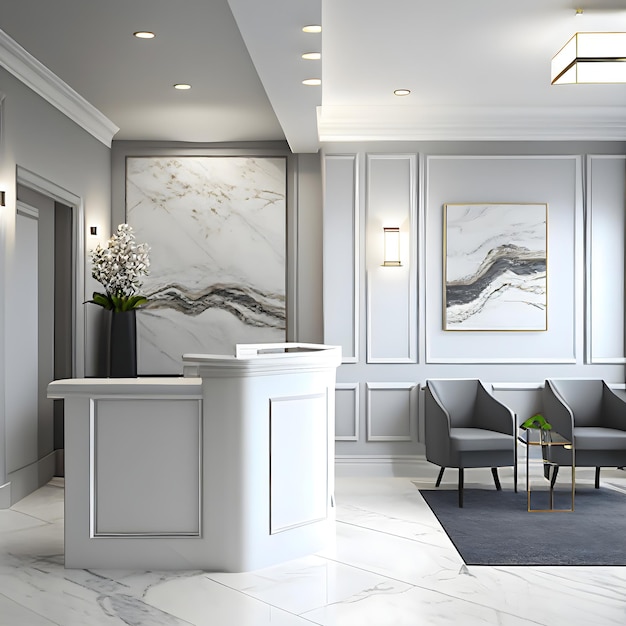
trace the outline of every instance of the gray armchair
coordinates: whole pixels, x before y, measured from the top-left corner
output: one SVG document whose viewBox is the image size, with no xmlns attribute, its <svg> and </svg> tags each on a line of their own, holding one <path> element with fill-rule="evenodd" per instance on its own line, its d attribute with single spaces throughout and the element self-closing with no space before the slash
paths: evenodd
<svg viewBox="0 0 626 626">
<path fill-rule="evenodd" d="M 561 465 L 570 465 L 574 463 L 576 467 L 595 467 L 595 487 L 599 489 L 600 467 L 622 467 L 626 465 L 626 401 L 614 393 L 603 380 L 559 379 L 550 379 L 545 381 L 543 396 L 543 415 L 556 432 L 574 443 L 574 452 L 573 457 L 553 448 L 554 461 Z"/>
<path fill-rule="evenodd" d="M 459 507 L 463 507 L 464 468 L 490 467 L 497 490 L 501 490 L 497 467 L 513 466 L 515 491 L 517 491 L 517 466 L 516 421 L 515 414 L 490 394 L 480 380 L 448 379 L 448 380 L 426 380 L 425 417 L 425 439 L 427 460 L 441 467 L 436 484 L 438 488 L 446 467 L 459 468 L 458 487 Z"/>
</svg>

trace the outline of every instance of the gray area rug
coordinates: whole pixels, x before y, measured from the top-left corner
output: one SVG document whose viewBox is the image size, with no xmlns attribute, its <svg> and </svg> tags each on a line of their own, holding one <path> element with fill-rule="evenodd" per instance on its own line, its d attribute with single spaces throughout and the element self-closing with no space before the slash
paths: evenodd
<svg viewBox="0 0 626 626">
<path fill-rule="evenodd" d="M 465 489 L 463 509 L 458 507 L 458 494 L 456 490 L 419 490 L 467 565 L 605 565 L 626 566 L 626 494 L 614 491 L 605 487 L 598 490 L 591 488 L 576 489 L 575 510 L 571 512 L 527 512 L 526 492 L 522 489 L 518 492 L 475 489 Z"/>
</svg>

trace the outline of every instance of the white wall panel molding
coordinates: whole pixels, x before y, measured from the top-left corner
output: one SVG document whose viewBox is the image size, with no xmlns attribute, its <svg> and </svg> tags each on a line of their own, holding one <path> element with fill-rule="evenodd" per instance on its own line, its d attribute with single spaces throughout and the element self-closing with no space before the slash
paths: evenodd
<svg viewBox="0 0 626 626">
<path fill-rule="evenodd" d="M 486 358 L 482 359 L 479 357 L 459 358 L 447 357 L 435 357 L 429 356 L 428 363 L 433 364 L 463 364 L 468 365 L 491 364 L 574 364 L 578 361 L 574 356 L 568 359 L 562 358 L 538 358 L 515 357 L 515 356 L 499 358 Z"/>
<path fill-rule="evenodd" d="M 335 441 L 358 441 L 359 437 L 359 424 L 360 406 L 359 397 L 360 387 L 359 383 L 337 383 L 335 387 Z"/>
<path fill-rule="evenodd" d="M 366 250 L 367 298 L 366 313 L 367 363 L 417 363 L 417 244 L 419 235 L 417 224 L 417 154 L 367 154 L 366 206 Z M 388 226 L 400 228 L 400 239 L 401 267 L 383 267 L 384 255 L 383 228 Z"/>
<path fill-rule="evenodd" d="M 425 160 L 424 227 L 421 241 L 425 248 L 424 291 L 425 317 L 423 335 L 426 362 L 431 364 L 452 363 L 471 364 L 578 363 L 583 346 L 584 283 L 583 238 L 582 158 L 578 155 L 426 155 Z M 447 203 L 548 203 L 548 330 L 540 332 L 443 331 L 443 206 Z"/>
<path fill-rule="evenodd" d="M 340 345 L 342 349 L 342 363 L 356 363 L 359 359 L 359 313 L 360 291 L 360 217 L 358 159 L 357 154 L 334 154 L 324 156 L 323 178 L 324 188 L 323 215 L 323 288 L 324 310 L 324 343 L 328 345 Z"/>
<path fill-rule="evenodd" d="M 586 294 L 586 337 L 585 348 L 586 362 L 596 364 L 626 364 L 624 323 L 625 313 L 625 287 L 624 282 L 626 231 L 626 155 L 588 155 L 586 165 L 586 274 L 588 278 Z"/>
<path fill-rule="evenodd" d="M 426 274 L 427 260 L 426 256 L 427 252 L 425 243 L 426 223 L 426 165 L 427 161 L 421 154 L 418 163 L 418 205 L 417 226 L 419 235 L 417 246 L 417 263 L 418 299 L 417 315 L 418 331 L 418 347 L 419 351 L 418 358 L 419 362 L 423 363 L 427 362 L 426 342 L 425 338 L 426 320 Z"/>
<path fill-rule="evenodd" d="M 35 58 L 4 32 L 0 29 L 0 65 L 28 87 L 109 148 L 114 135 L 120 130 L 115 124 Z"/>
<path fill-rule="evenodd" d="M 415 414 L 417 406 L 416 402 L 419 386 L 414 383 L 396 382 L 386 382 L 382 383 L 367 383 L 367 442 L 398 441 L 415 441 L 417 434 Z"/>
<path fill-rule="evenodd" d="M 495 391 L 534 391 L 538 389 L 543 389 L 545 382 L 544 380 L 537 382 L 504 382 L 486 383 Z"/>
</svg>

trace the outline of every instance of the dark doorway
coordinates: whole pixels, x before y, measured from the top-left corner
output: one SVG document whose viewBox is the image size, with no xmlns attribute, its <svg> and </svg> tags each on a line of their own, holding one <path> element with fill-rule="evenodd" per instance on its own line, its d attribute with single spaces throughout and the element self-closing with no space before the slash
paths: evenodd
<svg viewBox="0 0 626 626">
<path fill-rule="evenodd" d="M 61 400 L 52 401 L 47 399 L 47 384 L 53 380 L 72 377 L 74 348 L 73 343 L 73 254 L 72 227 L 73 221 L 72 208 L 27 187 L 18 184 L 18 205 L 27 211 L 31 209 L 31 217 L 37 221 L 37 273 L 38 319 L 37 325 L 38 351 L 37 367 L 38 383 L 37 437 L 38 459 L 42 458 L 53 451 L 57 451 L 56 458 L 55 475 L 64 475 L 63 464 L 64 433 L 63 414 L 63 405 Z"/>
</svg>

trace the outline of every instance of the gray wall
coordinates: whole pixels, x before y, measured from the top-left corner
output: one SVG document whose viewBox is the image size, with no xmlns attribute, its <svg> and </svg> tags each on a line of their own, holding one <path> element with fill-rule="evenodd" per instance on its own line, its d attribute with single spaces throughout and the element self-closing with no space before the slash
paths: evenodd
<svg viewBox="0 0 626 626">
<path fill-rule="evenodd" d="M 5 300 L 7 278 L 13 270 L 16 214 L 16 169 L 32 173 L 77 200 L 82 218 L 81 227 L 87 229 L 92 223 L 109 225 L 110 221 L 110 149 L 85 131 L 6 71 L 0 68 L 0 97 L 2 101 L 0 140 L 0 189 L 6 190 L 6 207 L 0 208 L 0 291 L 3 295 L 0 310 L 0 397 L 4 399 L 6 372 L 15 356 L 6 350 L 6 334 L 11 332 L 6 323 L 6 311 L 9 307 L 25 305 Z M 7 475 L 5 448 L 16 444 L 6 438 L 6 421 L 4 400 L 0 404 L 0 506 L 8 506 L 7 500 L 15 501 L 50 478 L 38 475 L 41 456 L 33 463 L 31 459 L 15 460 L 19 470 Z M 80 375 L 92 373 L 95 355 L 93 336 L 94 331 L 93 314 L 81 304 L 75 315 L 86 323 L 77 325 L 86 330 L 75 338 L 80 347 L 76 372 Z M 50 449 L 52 440 L 51 420 L 46 420 L 46 427 L 39 435 L 44 450 Z M 79 303 L 85 301 L 85 286 L 80 284 L 76 296 Z M 84 273 L 86 264 L 85 258 L 75 260 Z M 3 487 L 9 481 L 13 484 L 9 487 Z"/>
<path fill-rule="evenodd" d="M 324 147 L 324 342 L 344 346 L 344 363 L 338 371 L 337 410 L 337 455 L 400 457 L 423 451 L 419 387 L 427 378 L 470 377 L 496 384 L 496 393 L 510 401 L 522 417 L 536 406 L 536 388 L 548 377 L 599 377 L 615 384 L 624 384 L 624 243 L 626 199 L 626 146 L 624 142 L 430 143 L 331 144 Z M 548 203 L 548 330 L 544 332 L 451 332 L 442 330 L 443 294 L 443 204 L 469 202 Z M 393 225 L 401 227 L 404 259 L 402 268 L 382 268 L 382 226 Z"/>
</svg>

